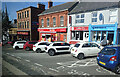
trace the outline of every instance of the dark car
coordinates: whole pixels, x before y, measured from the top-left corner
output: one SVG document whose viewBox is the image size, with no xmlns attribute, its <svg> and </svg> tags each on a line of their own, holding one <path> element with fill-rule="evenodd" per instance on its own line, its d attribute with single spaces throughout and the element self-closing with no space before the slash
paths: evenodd
<svg viewBox="0 0 120 77">
<path fill-rule="evenodd" d="M 32 50 L 33 49 L 33 45 L 37 43 L 37 41 L 28 41 L 28 43 L 27 41 L 23 47 L 26 51 Z"/>
<path fill-rule="evenodd" d="M 120 45 L 110 45 L 112 46 L 107 46 L 102 49 L 98 54 L 97 59 L 97 63 L 102 66 L 112 70 L 113 71 L 118 74 L 120 74 Z"/>
</svg>

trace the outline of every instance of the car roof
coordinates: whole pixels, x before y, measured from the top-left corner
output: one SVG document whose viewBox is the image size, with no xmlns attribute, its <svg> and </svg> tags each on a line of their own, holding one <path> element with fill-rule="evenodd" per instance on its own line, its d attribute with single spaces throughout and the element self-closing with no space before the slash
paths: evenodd
<svg viewBox="0 0 120 77">
<path fill-rule="evenodd" d="M 77 43 L 75 44 L 79 44 L 90 43 L 94 43 L 99 44 L 96 42 L 90 42 L 84 41 L 82 42 Z"/>
<path fill-rule="evenodd" d="M 18 42 L 27 42 L 25 41 L 15 41 Z"/>
<path fill-rule="evenodd" d="M 52 43 L 66 43 L 63 41 L 55 41 Z"/>
<path fill-rule="evenodd" d="M 104 46 L 107 47 L 113 47 L 117 48 L 120 47 L 120 45 L 110 45 L 108 46 Z"/>
</svg>

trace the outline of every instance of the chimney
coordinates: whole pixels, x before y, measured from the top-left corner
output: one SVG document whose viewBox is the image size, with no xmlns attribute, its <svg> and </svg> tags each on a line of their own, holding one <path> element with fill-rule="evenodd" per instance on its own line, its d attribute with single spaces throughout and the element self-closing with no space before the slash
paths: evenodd
<svg viewBox="0 0 120 77">
<path fill-rule="evenodd" d="M 48 2 L 48 9 L 52 7 L 53 6 L 53 2 L 50 0 Z"/>
<path fill-rule="evenodd" d="M 40 3 L 38 3 L 37 5 L 37 9 L 38 8 L 42 10 L 45 10 L 45 5 Z"/>
</svg>

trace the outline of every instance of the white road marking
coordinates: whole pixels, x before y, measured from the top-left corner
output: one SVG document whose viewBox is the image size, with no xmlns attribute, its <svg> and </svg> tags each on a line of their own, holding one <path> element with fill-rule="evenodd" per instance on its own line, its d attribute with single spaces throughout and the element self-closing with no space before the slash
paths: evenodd
<svg viewBox="0 0 120 77">
<path fill-rule="evenodd" d="M 26 60 L 24 61 L 30 62 L 30 60 Z"/>
<path fill-rule="evenodd" d="M 5 53 L 9 55 L 11 53 Z"/>
<path fill-rule="evenodd" d="M 44 66 L 42 65 L 37 63 L 33 63 L 38 66 Z"/>
<path fill-rule="evenodd" d="M 48 68 L 53 71 L 60 72 L 56 70 L 54 70 L 56 69 Z"/>
<path fill-rule="evenodd" d="M 13 56 L 15 55 L 10 55 Z"/>
<path fill-rule="evenodd" d="M 85 64 L 86 67 L 92 60 L 93 59 L 91 59 L 90 61 Z"/>
<path fill-rule="evenodd" d="M 22 58 L 20 57 L 16 57 L 20 59 Z"/>
</svg>

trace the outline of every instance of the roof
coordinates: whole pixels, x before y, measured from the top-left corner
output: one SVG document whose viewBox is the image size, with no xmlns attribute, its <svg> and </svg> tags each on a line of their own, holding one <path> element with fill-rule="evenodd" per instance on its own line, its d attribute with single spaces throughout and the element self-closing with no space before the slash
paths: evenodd
<svg viewBox="0 0 120 77">
<path fill-rule="evenodd" d="M 70 11 L 75 5 L 76 4 L 78 3 L 76 2 L 68 2 L 63 4 L 55 6 L 54 6 L 46 10 L 37 16 L 48 14 L 62 11 L 66 11 L 66 10 Z"/>
<path fill-rule="evenodd" d="M 120 2 L 81 2 L 76 5 L 76 6 L 69 14 L 81 13 L 86 12 L 93 11 L 100 10 L 108 8 L 120 7 Z"/>
</svg>

